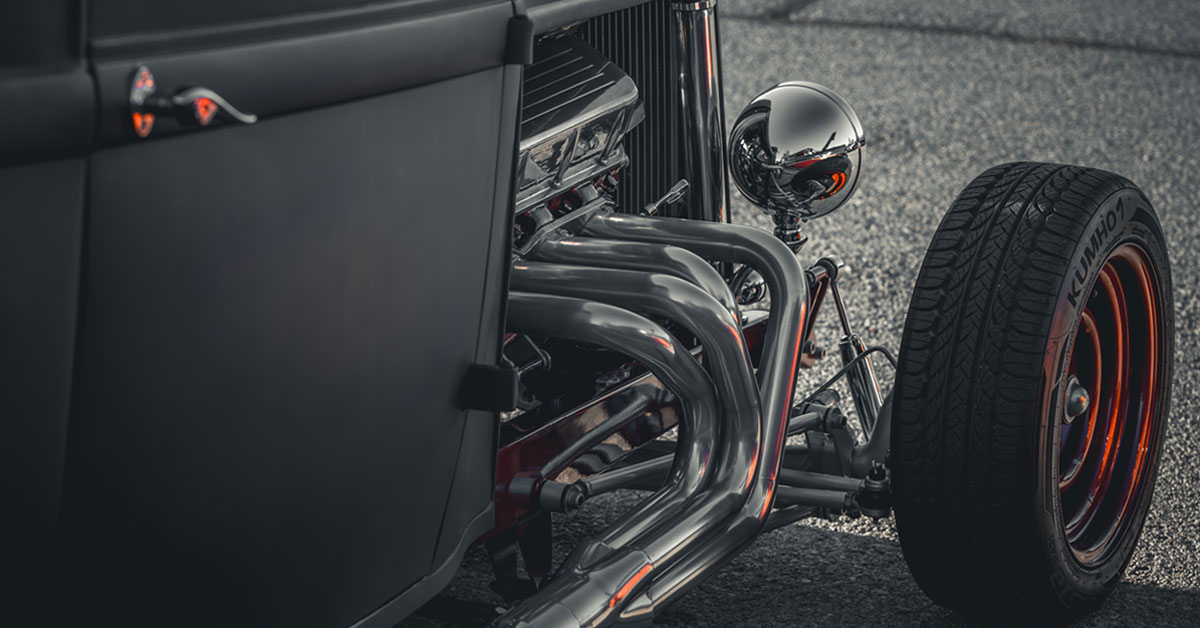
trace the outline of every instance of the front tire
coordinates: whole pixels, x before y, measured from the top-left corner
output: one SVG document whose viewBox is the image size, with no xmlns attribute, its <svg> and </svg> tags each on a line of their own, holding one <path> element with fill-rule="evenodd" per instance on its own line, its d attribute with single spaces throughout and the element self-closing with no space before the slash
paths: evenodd
<svg viewBox="0 0 1200 628">
<path fill-rule="evenodd" d="M 1150 505 L 1168 409 L 1174 338 L 1170 272 L 1159 220 L 1140 189 L 1122 177 L 1094 169 L 1049 164 L 1019 163 L 996 166 L 977 177 L 954 202 L 935 234 L 919 274 L 904 327 L 895 391 L 891 457 L 896 521 L 904 554 L 917 583 L 936 603 L 976 617 L 1013 618 L 1051 624 L 1067 622 L 1093 609 L 1115 587 L 1130 559 Z"/>
</svg>

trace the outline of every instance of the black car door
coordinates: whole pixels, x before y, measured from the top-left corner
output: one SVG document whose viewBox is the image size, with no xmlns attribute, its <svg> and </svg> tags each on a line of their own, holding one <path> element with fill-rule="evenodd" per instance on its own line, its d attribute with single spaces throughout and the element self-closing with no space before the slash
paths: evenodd
<svg viewBox="0 0 1200 628">
<path fill-rule="evenodd" d="M 416 0 L 370 4 L 345 0 L 248 0 L 199 3 L 174 0 L 92 0 L 83 18 L 95 101 L 95 124 L 88 158 L 60 176 L 75 186 L 77 232 L 64 225 L 55 236 L 78 244 L 53 282 L 79 270 L 78 320 L 53 321 L 71 339 L 70 402 L 55 595 L 69 613 L 136 624 L 340 626 L 363 621 L 382 624 L 415 605 L 452 571 L 466 544 L 490 526 L 496 414 L 459 408 L 458 386 L 469 365 L 497 361 L 519 68 L 504 63 L 510 0 Z M 200 125 L 192 101 L 156 110 L 153 124 L 134 119 L 130 90 L 150 76 L 157 95 L 169 97 L 197 87 L 257 121 L 245 125 L 221 105 L 209 124 Z"/>
</svg>

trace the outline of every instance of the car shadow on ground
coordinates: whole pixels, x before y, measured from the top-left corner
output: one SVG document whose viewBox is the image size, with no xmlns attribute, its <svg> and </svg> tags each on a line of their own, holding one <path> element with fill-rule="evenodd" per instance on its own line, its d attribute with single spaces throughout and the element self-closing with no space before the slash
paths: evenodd
<svg viewBox="0 0 1200 628">
<path fill-rule="evenodd" d="M 745 625 L 768 627 L 847 626 L 910 626 L 926 628 L 969 627 L 987 625 L 936 606 L 927 599 L 910 576 L 897 541 L 892 538 L 878 538 L 801 523 L 766 535 L 663 616 L 660 623 L 669 626 L 721 626 L 732 617 L 756 618 Z M 1144 626 L 1195 626 L 1200 609 L 1200 591 L 1167 589 L 1124 581 L 1098 611 L 1075 625 L 1081 628 Z"/>
<path fill-rule="evenodd" d="M 930 603 L 910 576 L 889 521 L 843 520 L 839 522 L 808 521 L 765 534 L 668 611 L 656 624 L 672 627 L 758 627 L 859 626 L 911 626 L 927 628 L 971 627 L 981 625 Z M 445 590 L 399 626 L 403 628 L 480 628 L 496 618 L 503 601 L 488 588 L 492 573 L 485 552 L 478 548 L 469 551 L 458 574 Z M 1135 626 L 1195 626 L 1200 618 L 1200 591 L 1169 589 L 1124 581 L 1097 612 L 1075 625 L 1081 628 L 1099 628 Z M 616 518 L 635 498 L 631 494 L 623 500 L 618 495 L 598 498 L 576 516 L 556 518 L 556 551 L 559 561 L 578 540 Z"/>
</svg>

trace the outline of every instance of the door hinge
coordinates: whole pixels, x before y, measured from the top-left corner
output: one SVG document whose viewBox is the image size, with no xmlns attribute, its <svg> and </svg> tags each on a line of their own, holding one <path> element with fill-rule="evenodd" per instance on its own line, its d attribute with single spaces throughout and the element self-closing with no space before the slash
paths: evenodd
<svg viewBox="0 0 1200 628">
<path fill-rule="evenodd" d="M 518 15 L 509 19 L 508 23 L 505 56 L 504 62 L 508 64 L 531 65 L 533 61 L 534 35 L 534 23 L 525 15 Z"/>
<path fill-rule="evenodd" d="M 499 412 L 511 411 L 517 407 L 518 396 L 519 370 L 511 365 L 472 364 L 468 369 L 462 380 L 459 395 L 459 405 L 465 409 L 470 409 Z"/>
</svg>

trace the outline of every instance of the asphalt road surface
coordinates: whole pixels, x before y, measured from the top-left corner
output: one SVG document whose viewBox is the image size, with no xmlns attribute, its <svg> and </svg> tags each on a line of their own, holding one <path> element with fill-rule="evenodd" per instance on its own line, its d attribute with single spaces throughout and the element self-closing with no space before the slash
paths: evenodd
<svg viewBox="0 0 1200 628">
<path fill-rule="evenodd" d="M 1099 167 L 1125 175 L 1143 188 L 1163 220 L 1175 282 L 1176 370 L 1164 456 L 1148 522 L 1123 583 L 1103 607 L 1079 626 L 1200 626 L 1200 356 L 1200 213 L 1200 4 L 1194 0 L 1119 1 L 1007 0 L 964 2 L 956 0 L 720 0 L 726 104 L 730 120 L 756 93 L 782 80 L 809 79 L 837 89 L 858 112 L 869 140 L 858 195 L 841 211 L 809 224 L 808 256 L 837 251 L 852 268 L 843 281 L 853 322 L 868 341 L 897 350 L 908 298 L 926 246 L 945 208 L 971 178 L 992 164 L 1014 160 L 1054 161 Z M 660 622 L 667 626 L 971 626 L 965 619 L 929 603 L 908 574 L 891 521 L 806 521 L 767 534 L 674 607 Z M 447 591 L 401 625 L 411 628 L 485 625 L 499 600 L 486 589 L 491 573 L 481 552 L 472 551 Z M 589 502 L 582 513 L 555 521 L 563 548 L 619 515 L 636 496 L 616 494 Z M 764 226 L 770 223 L 746 202 L 735 199 L 734 220 Z M 811 387 L 834 369 L 828 361 L 805 375 Z M 830 316 L 821 323 L 831 346 L 837 340 Z"/>
</svg>

